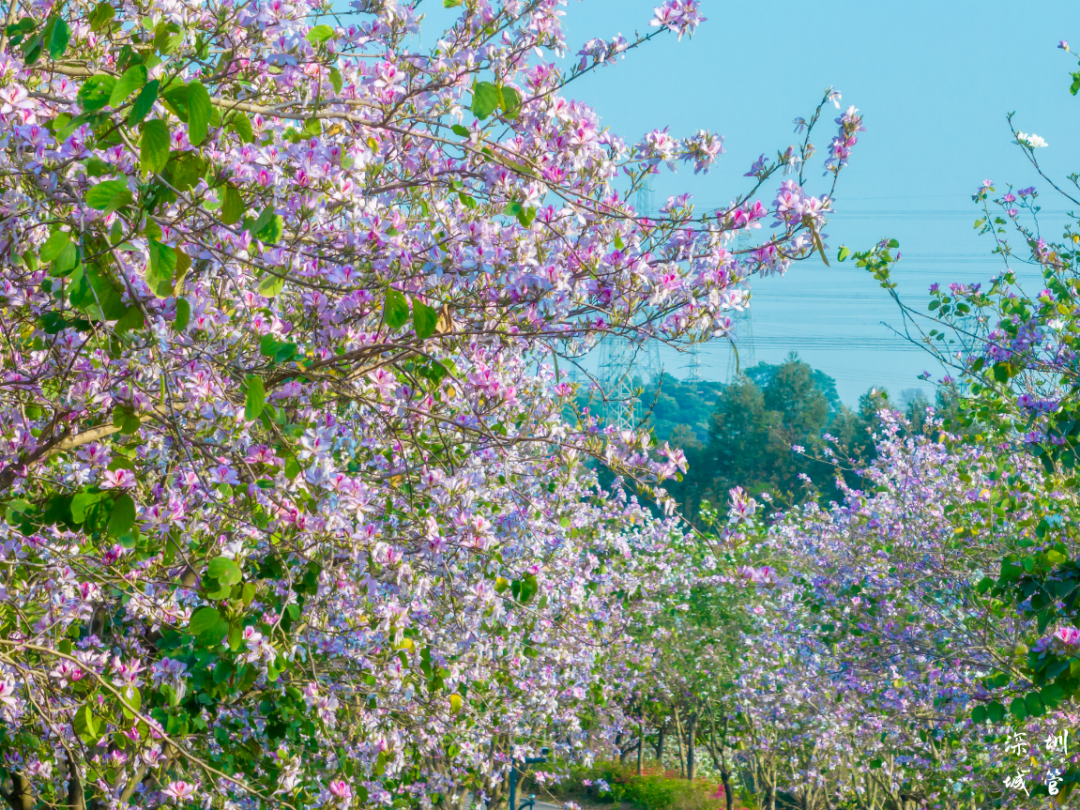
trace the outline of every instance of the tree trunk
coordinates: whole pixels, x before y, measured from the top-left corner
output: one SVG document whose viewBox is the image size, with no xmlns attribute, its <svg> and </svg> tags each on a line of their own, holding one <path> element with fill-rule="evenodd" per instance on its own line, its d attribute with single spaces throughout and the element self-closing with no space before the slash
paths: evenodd
<svg viewBox="0 0 1080 810">
<path fill-rule="evenodd" d="M 0 786 L 0 793 L 13 810 L 32 810 L 34 802 L 30 783 L 19 773 L 15 773 L 11 775 L 12 783 L 12 788 L 11 792 L 5 791 Z"/>
<path fill-rule="evenodd" d="M 696 712 L 688 718 L 687 729 L 687 755 L 686 778 L 691 781 L 695 780 L 696 774 L 695 745 L 697 722 L 697 714 Z"/>
<path fill-rule="evenodd" d="M 644 732 L 643 711 L 643 702 L 639 709 L 639 740 L 637 748 L 637 763 L 636 772 L 639 777 L 643 772 L 643 753 L 645 736 Z"/>
<path fill-rule="evenodd" d="M 678 707 L 674 707 L 674 716 L 676 727 L 676 734 L 678 745 L 680 772 L 680 776 L 685 777 L 686 773 L 686 764 L 684 742 L 683 731 L 678 709 Z"/>
<path fill-rule="evenodd" d="M 719 766 L 722 783 L 724 787 L 726 804 L 726 810 L 734 810 L 734 801 L 729 768 L 728 770 L 725 750 L 726 748 L 728 725 L 728 718 L 725 717 L 724 724 L 724 734 L 720 744 L 720 761 Z M 716 723 L 713 719 L 713 731 Z"/>
<path fill-rule="evenodd" d="M 657 734 L 656 753 L 656 759 L 662 769 L 663 763 L 663 754 L 667 724 L 666 722 L 662 722 Z"/>
</svg>

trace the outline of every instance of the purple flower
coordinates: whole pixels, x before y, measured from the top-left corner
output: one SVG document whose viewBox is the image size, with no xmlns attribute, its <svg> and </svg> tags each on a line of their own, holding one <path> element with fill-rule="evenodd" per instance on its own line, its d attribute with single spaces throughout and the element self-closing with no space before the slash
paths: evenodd
<svg viewBox="0 0 1080 810">
<path fill-rule="evenodd" d="M 747 177 L 754 177 L 764 170 L 766 159 L 764 153 L 752 164 L 750 171 L 743 175 Z"/>
</svg>

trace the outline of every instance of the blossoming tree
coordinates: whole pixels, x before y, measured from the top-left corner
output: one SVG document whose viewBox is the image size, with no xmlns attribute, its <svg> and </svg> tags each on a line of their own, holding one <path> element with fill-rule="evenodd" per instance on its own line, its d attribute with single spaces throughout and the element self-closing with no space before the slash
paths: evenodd
<svg viewBox="0 0 1080 810">
<path fill-rule="evenodd" d="M 566 83 L 665 32 L 689 36 L 701 20 L 697 0 L 666 0 L 644 37 L 589 42 L 569 71 L 551 60 L 565 51 L 558 0 L 446 1 L 461 14 L 430 50 L 418 50 L 419 2 L 359 0 L 347 16 L 320 0 L 185 3 L 75 0 L 66 4 L 8 2 L 0 44 L 0 267 L 0 488 L 4 518 L 0 533 L 0 795 L 13 809 L 202 803 L 212 806 L 400 805 L 450 800 L 468 786 L 492 795 L 509 759 L 542 742 L 572 752 L 583 734 L 579 706 L 600 700 L 610 675 L 604 656 L 627 641 L 627 617 L 650 608 L 647 593 L 681 577 L 664 554 L 676 525 L 653 519 L 628 487 L 663 501 L 660 484 L 684 464 L 680 454 L 632 432 L 617 434 L 586 413 L 566 421 L 574 391 L 559 372 L 607 335 L 675 341 L 723 333 L 751 274 L 780 272 L 819 249 L 835 181 L 862 126 L 854 108 L 839 118 L 819 196 L 803 189 L 810 139 L 750 168 L 750 187 L 725 209 L 699 214 L 682 198 L 650 220 L 627 202 L 646 174 L 683 161 L 705 172 L 722 151 L 720 137 L 703 131 L 682 140 L 657 130 L 631 146 L 600 126 L 595 112 L 559 94 Z M 771 231 L 751 249 L 735 251 L 729 237 L 772 218 Z M 621 475 L 613 490 L 598 488 L 586 460 L 597 459 Z M 757 195 L 780 171 L 795 171 L 768 205 Z"/>
<path fill-rule="evenodd" d="M 742 606 L 736 645 L 717 633 L 712 651 L 700 643 L 700 665 L 724 673 L 717 700 L 732 743 L 727 762 L 762 807 L 779 807 L 782 796 L 808 810 L 847 806 L 892 810 L 1029 807 L 1053 785 L 1059 796 L 1069 795 L 1080 751 L 1062 742 L 1078 718 L 1060 692 L 1021 717 L 1007 707 L 1029 694 L 1037 677 L 1028 667 L 1025 641 L 1037 629 L 1034 619 L 985 591 L 984 576 L 1033 525 L 1042 506 L 1036 486 L 1041 471 L 1031 460 L 1018 463 L 1014 477 L 1000 476 L 996 453 L 976 444 L 954 452 L 955 439 L 931 419 L 929 435 L 914 433 L 894 414 L 884 412 L 877 459 L 864 475 L 864 490 L 845 488 L 845 501 L 826 509 L 812 504 L 789 511 L 768 527 L 755 517 L 755 504 L 735 491 L 728 525 L 717 536 L 718 573 L 702 580 L 730 604 Z M 1075 651 L 1080 631 L 1050 637 L 1037 648 L 1059 655 Z M 977 517 L 1008 497 L 1015 501 L 990 524 Z M 725 560 L 733 554 L 745 561 L 737 569 Z"/>
</svg>

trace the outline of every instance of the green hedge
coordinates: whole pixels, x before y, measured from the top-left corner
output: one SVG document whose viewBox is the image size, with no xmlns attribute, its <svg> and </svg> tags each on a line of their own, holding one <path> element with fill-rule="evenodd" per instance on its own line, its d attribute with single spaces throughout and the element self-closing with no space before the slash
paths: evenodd
<svg viewBox="0 0 1080 810">
<path fill-rule="evenodd" d="M 722 798 L 717 797 L 718 784 L 703 780 L 689 781 L 672 775 L 649 773 L 638 776 L 635 767 L 616 762 L 598 762 L 591 768 L 573 767 L 569 769 L 569 777 L 552 790 L 559 798 L 573 800 L 575 796 L 583 796 L 594 802 L 620 804 L 626 801 L 643 810 L 717 810 L 726 806 Z M 611 790 L 603 791 L 595 783 L 599 780 L 606 782 Z"/>
</svg>

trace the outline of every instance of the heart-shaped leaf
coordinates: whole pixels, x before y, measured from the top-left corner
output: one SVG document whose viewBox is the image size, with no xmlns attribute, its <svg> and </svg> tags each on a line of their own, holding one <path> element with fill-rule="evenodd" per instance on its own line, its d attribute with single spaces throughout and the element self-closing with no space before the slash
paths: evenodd
<svg viewBox="0 0 1080 810">
<path fill-rule="evenodd" d="M 115 83 L 109 98 L 109 105 L 116 108 L 123 104 L 131 95 L 144 87 L 148 79 L 148 72 L 146 67 L 140 64 L 128 68 Z"/>
<path fill-rule="evenodd" d="M 210 562 L 208 569 L 208 574 L 223 585 L 231 586 L 238 583 L 242 580 L 242 572 L 238 564 L 231 558 L 224 556 L 219 556 Z"/>
<path fill-rule="evenodd" d="M 87 191 L 85 199 L 86 204 L 92 208 L 106 213 L 110 213 L 132 203 L 134 199 L 132 194 L 124 180 L 110 180 L 97 184 Z"/>
<path fill-rule="evenodd" d="M 475 86 L 471 110 L 478 118 L 484 119 L 491 115 L 500 103 L 500 94 L 497 86 L 489 82 L 480 82 Z"/>
<path fill-rule="evenodd" d="M 265 389 L 262 380 L 258 377 L 254 375 L 249 375 L 246 382 L 245 409 L 245 419 L 249 421 L 253 421 L 259 417 L 265 406 Z"/>
<path fill-rule="evenodd" d="M 201 83 L 196 81 L 191 83 L 187 86 L 188 128 L 189 140 L 191 144 L 197 146 L 201 144 L 207 136 L 213 109 L 209 94 Z"/>
<path fill-rule="evenodd" d="M 170 133 L 167 125 L 162 119 L 153 119 L 142 124 L 142 134 L 140 150 L 141 167 L 144 173 L 155 174 L 163 170 L 168 162 L 170 153 Z"/>
<path fill-rule="evenodd" d="M 87 78 L 77 93 L 77 99 L 84 111 L 92 111 L 100 109 L 109 102 L 113 90 L 118 80 L 113 76 L 105 74 L 98 74 Z"/>
</svg>

